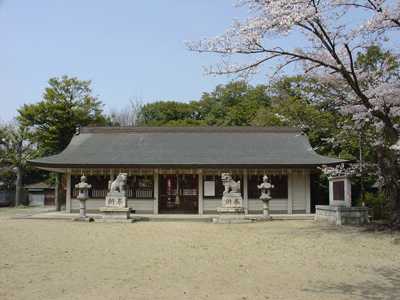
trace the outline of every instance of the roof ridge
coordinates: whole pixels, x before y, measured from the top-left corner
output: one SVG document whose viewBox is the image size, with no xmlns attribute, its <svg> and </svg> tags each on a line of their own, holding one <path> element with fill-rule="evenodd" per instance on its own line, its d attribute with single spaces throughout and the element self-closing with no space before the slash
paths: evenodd
<svg viewBox="0 0 400 300">
<path fill-rule="evenodd" d="M 150 127 L 130 127 L 83 127 L 80 129 L 80 133 L 141 133 L 154 132 L 158 133 L 167 132 L 251 132 L 292 133 L 301 133 L 301 129 L 290 127 L 269 127 L 247 126 L 220 127 L 216 126 L 207 126 L 185 127 L 170 127 L 166 126 Z"/>
</svg>

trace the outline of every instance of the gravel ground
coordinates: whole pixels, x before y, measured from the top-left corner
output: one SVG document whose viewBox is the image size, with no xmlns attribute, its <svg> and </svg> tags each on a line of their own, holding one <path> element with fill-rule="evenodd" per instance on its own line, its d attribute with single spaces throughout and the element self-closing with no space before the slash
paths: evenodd
<svg viewBox="0 0 400 300">
<path fill-rule="evenodd" d="M 210 299 L 400 299 L 400 246 L 394 242 L 395 238 L 388 234 L 363 232 L 359 229 L 350 227 L 337 228 L 308 221 L 274 221 L 266 223 L 221 225 L 191 222 L 145 222 L 129 224 L 115 224 L 28 220 L 14 220 L 6 217 L 10 212 L 0 214 L 0 299 Z"/>
</svg>

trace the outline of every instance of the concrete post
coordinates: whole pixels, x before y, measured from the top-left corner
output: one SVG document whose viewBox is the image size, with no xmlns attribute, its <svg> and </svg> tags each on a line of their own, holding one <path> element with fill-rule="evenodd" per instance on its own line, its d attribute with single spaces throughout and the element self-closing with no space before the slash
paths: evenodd
<svg viewBox="0 0 400 300">
<path fill-rule="evenodd" d="M 204 210 L 203 195 L 203 176 L 200 172 L 200 174 L 198 174 L 198 214 L 201 215 L 202 215 Z"/>
</svg>

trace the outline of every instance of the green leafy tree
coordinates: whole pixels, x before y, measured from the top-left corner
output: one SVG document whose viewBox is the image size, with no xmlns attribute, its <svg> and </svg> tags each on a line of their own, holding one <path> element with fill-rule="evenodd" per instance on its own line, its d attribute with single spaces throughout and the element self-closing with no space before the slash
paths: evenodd
<svg viewBox="0 0 400 300">
<path fill-rule="evenodd" d="M 23 177 L 27 169 L 27 161 L 35 156 L 37 152 L 35 146 L 30 139 L 30 134 L 27 128 L 18 124 L 8 124 L 0 127 L 0 166 L 3 172 L 15 173 L 15 205 L 17 206 L 23 202 Z"/>
<path fill-rule="evenodd" d="M 308 136 L 311 144 L 320 154 L 338 156 L 345 158 L 349 158 L 348 154 L 342 152 L 341 143 L 335 138 L 339 131 L 339 124 L 345 120 L 338 112 L 326 105 L 326 99 L 329 99 L 331 94 L 312 81 L 302 76 L 298 76 L 290 77 L 288 76 L 271 83 L 268 87 L 267 93 L 271 99 L 271 105 L 267 107 L 261 107 L 252 121 L 252 125 L 261 126 L 286 126 L 299 128 Z"/>
<path fill-rule="evenodd" d="M 140 113 L 140 119 L 139 124 L 149 126 L 192 126 L 203 125 L 204 123 L 199 114 L 198 107 L 198 103 L 194 102 L 186 103 L 171 101 L 160 101 L 144 105 Z"/>
<path fill-rule="evenodd" d="M 34 104 L 25 104 L 18 110 L 19 114 L 18 119 L 21 125 L 33 132 L 32 139 L 37 145 L 41 155 L 50 155 L 61 152 L 67 146 L 75 132 L 77 126 L 98 125 L 106 125 L 110 122 L 108 118 L 103 115 L 102 104 L 96 97 L 92 95 L 91 82 L 80 80 L 74 77 L 64 76 L 60 78 L 51 78 L 48 83 L 49 85 L 45 90 L 41 101 Z"/>
<path fill-rule="evenodd" d="M 213 126 L 244 126 L 249 125 L 259 109 L 270 104 L 270 99 L 266 93 L 266 87 L 262 85 L 254 87 L 242 81 L 232 82 L 226 85 L 219 85 L 211 93 L 204 93 L 199 101 L 193 101 L 189 103 L 184 103 L 172 101 L 161 101 L 144 105 L 140 113 L 141 119 L 141 125 L 156 126 L 202 126 L 206 125 Z"/>
<path fill-rule="evenodd" d="M 224 85 L 219 85 L 210 93 L 204 93 L 198 103 L 199 107 L 199 114 L 206 123 L 207 125 L 226 126 L 246 126 L 251 125 L 251 121 L 256 115 L 260 108 L 269 106 L 271 100 L 266 91 L 266 86 L 262 85 L 254 86 L 250 85 L 244 81 L 237 81 Z"/>
</svg>

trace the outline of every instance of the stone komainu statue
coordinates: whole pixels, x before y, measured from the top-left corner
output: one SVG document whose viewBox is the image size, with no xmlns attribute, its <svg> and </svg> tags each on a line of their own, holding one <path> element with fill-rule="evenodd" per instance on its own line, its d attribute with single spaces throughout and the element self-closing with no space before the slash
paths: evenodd
<svg viewBox="0 0 400 300">
<path fill-rule="evenodd" d="M 231 193 L 240 193 L 240 181 L 235 182 L 232 178 L 231 174 L 229 173 L 222 173 L 221 175 L 221 179 L 225 188 L 224 193 L 224 195 Z"/>
<path fill-rule="evenodd" d="M 125 193 L 126 191 L 127 178 L 127 174 L 125 173 L 120 173 L 114 181 L 109 180 L 109 191 L 112 192 L 116 192 Z"/>
</svg>

